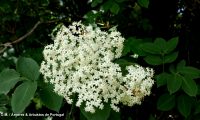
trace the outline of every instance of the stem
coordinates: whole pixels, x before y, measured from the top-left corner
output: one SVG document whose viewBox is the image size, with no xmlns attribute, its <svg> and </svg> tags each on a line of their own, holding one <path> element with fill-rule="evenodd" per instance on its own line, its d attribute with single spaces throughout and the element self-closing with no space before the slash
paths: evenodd
<svg viewBox="0 0 200 120">
<path fill-rule="evenodd" d="M 67 114 L 66 119 L 67 120 L 73 120 L 73 115 L 72 117 L 74 110 L 76 101 L 75 103 L 75 99 L 76 95 L 74 93 L 73 97 L 73 101 L 69 114 Z"/>
<path fill-rule="evenodd" d="M 162 54 L 162 70 L 164 73 L 165 69 L 164 58 L 164 54 Z"/>
</svg>

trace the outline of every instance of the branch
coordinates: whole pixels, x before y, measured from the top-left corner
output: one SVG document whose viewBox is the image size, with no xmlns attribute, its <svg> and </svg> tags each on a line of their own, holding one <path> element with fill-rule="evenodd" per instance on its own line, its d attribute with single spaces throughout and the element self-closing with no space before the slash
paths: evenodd
<svg viewBox="0 0 200 120">
<path fill-rule="evenodd" d="M 33 33 L 36 28 L 37 28 L 40 23 L 41 25 L 41 22 L 39 20 L 30 31 L 21 37 L 16 40 L 12 42 L 11 43 L 11 44 L 15 44 L 20 42 Z"/>
<path fill-rule="evenodd" d="M 34 31 L 38 26 L 39 25 L 42 23 L 48 23 L 46 24 L 51 23 L 53 23 L 61 21 L 62 20 L 54 20 L 50 21 L 44 22 L 39 21 L 34 25 L 32 29 L 30 29 L 30 31 L 26 33 L 26 34 L 15 40 L 11 42 L 3 43 L 5 44 L 0 44 L 0 47 L 3 47 L 2 49 L 0 48 L 0 54 L 2 54 L 8 47 L 12 47 L 13 44 L 16 44 L 22 41 L 34 32 Z"/>
<path fill-rule="evenodd" d="M 4 52 L 8 47 L 12 47 L 12 44 L 14 44 L 18 43 L 22 41 L 34 32 L 34 30 L 39 26 L 37 25 L 41 24 L 41 21 L 39 21 L 32 27 L 34 28 L 30 29 L 30 31 L 26 33 L 26 34 L 12 42 L 8 42 L 3 44 L 0 44 L 0 46 L 4 46 L 3 47 L 0 51 L 0 54 Z"/>
</svg>

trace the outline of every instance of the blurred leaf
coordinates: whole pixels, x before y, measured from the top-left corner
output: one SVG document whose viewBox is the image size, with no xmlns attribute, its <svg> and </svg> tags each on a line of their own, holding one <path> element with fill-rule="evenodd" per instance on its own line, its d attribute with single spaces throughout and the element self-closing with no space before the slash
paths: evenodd
<svg viewBox="0 0 200 120">
<path fill-rule="evenodd" d="M 179 71 L 186 66 L 186 64 L 185 60 L 180 61 L 177 65 L 177 68 L 176 66 L 177 71 Z"/>
<path fill-rule="evenodd" d="M 94 7 L 95 7 L 99 4 L 103 2 L 103 0 L 92 0 L 92 2 L 91 6 Z"/>
<path fill-rule="evenodd" d="M 119 14 L 118 13 L 120 9 L 120 6 L 116 3 L 114 2 L 111 8 L 110 9 L 111 12 L 115 14 Z"/>
<path fill-rule="evenodd" d="M 107 119 L 110 120 L 121 120 L 121 116 L 120 118 L 121 115 L 120 112 L 117 112 L 111 109 L 109 118 Z"/>
<path fill-rule="evenodd" d="M 12 5 L 11 7 L 11 2 L 7 0 L 1 0 L 0 3 L 0 12 L 8 13 L 12 11 L 12 7 L 11 9 Z"/>
<path fill-rule="evenodd" d="M 104 11 L 107 12 L 109 9 L 110 11 L 111 6 L 113 5 L 113 1 L 111 0 L 106 1 L 102 6 L 101 6 Z"/>
<path fill-rule="evenodd" d="M 16 84 L 19 80 L 20 77 L 19 72 L 18 74 L 15 70 L 11 69 L 4 69 L 0 74 L 0 94 L 5 93 L 3 94 L 7 94 Z"/>
<path fill-rule="evenodd" d="M 16 67 L 17 71 L 21 74 L 21 76 L 25 77 L 31 80 L 37 80 L 39 76 L 40 72 L 39 71 L 39 66 L 36 61 L 31 58 L 28 58 L 22 57 L 18 59 Z"/>
<path fill-rule="evenodd" d="M 178 52 L 173 52 L 175 53 L 171 53 L 168 55 L 164 56 L 164 63 L 169 63 L 173 62 L 177 59 L 178 55 Z"/>
<path fill-rule="evenodd" d="M 169 76 L 168 75 L 167 86 L 168 90 L 170 94 L 172 94 L 178 91 L 180 88 L 182 84 L 182 77 L 178 74 L 173 74 Z"/>
<path fill-rule="evenodd" d="M 148 8 L 149 4 L 149 0 L 137 0 L 138 4 L 143 7 L 146 8 Z"/>
<path fill-rule="evenodd" d="M 157 104 L 157 108 L 158 110 L 167 111 L 172 110 L 170 109 L 174 108 L 175 104 L 175 95 L 163 94 L 163 95 L 159 97 Z"/>
<path fill-rule="evenodd" d="M 159 65 L 163 64 L 163 61 L 160 56 L 156 56 L 150 55 L 151 56 L 146 56 L 144 59 L 148 64 L 153 65 Z"/>
<path fill-rule="evenodd" d="M 190 115 L 193 103 L 193 99 L 190 97 L 186 95 L 180 95 L 177 100 L 177 104 L 178 110 L 181 114 L 182 115 L 186 118 Z"/>
<path fill-rule="evenodd" d="M 169 68 L 169 71 L 172 73 L 176 74 L 177 72 L 174 64 L 171 64 Z"/>
<path fill-rule="evenodd" d="M 59 112 L 60 109 L 62 104 L 63 98 L 54 92 L 53 91 L 53 86 L 51 85 L 46 85 L 45 87 L 41 88 L 40 92 L 39 90 L 39 95 L 42 102 L 46 107 L 57 112 Z"/>
<path fill-rule="evenodd" d="M 88 119 L 84 116 L 82 112 L 80 112 L 80 120 L 86 120 Z"/>
<path fill-rule="evenodd" d="M 96 11 L 95 12 L 93 11 L 89 11 L 88 13 L 84 15 L 84 17 L 88 22 L 89 23 L 95 23 L 97 18 L 100 16 L 100 13 Z"/>
<path fill-rule="evenodd" d="M 22 113 L 29 104 L 31 101 L 31 100 L 34 96 L 35 92 L 37 88 L 37 82 L 25 81 L 27 82 L 24 82 L 16 88 L 16 89 L 13 94 L 11 99 L 11 103 L 12 111 L 15 113 Z"/>
<path fill-rule="evenodd" d="M 49 2 L 49 0 L 40 0 L 40 4 L 43 6 L 48 6 Z"/>
<path fill-rule="evenodd" d="M 184 78 L 182 75 L 182 80 L 183 80 L 182 84 L 182 88 L 184 92 L 190 96 L 196 96 L 197 92 L 198 92 L 198 88 L 196 82 L 188 76 L 184 76 Z"/>
<path fill-rule="evenodd" d="M 107 120 L 110 115 L 110 111 L 111 109 L 109 104 L 104 104 L 104 108 L 105 109 L 101 110 L 97 108 L 94 110 L 96 110 L 95 113 L 85 112 L 87 111 L 85 111 L 83 106 L 80 107 L 80 109 L 82 113 L 87 119 L 88 120 Z"/>
<path fill-rule="evenodd" d="M 2 107 L 9 103 L 9 97 L 7 95 L 1 94 L 0 95 L 0 107 Z"/>
</svg>

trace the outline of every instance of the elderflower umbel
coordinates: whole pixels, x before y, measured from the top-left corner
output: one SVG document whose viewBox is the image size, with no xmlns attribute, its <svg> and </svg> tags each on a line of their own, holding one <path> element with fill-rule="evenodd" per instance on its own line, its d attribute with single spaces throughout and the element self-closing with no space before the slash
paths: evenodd
<svg viewBox="0 0 200 120">
<path fill-rule="evenodd" d="M 119 65 L 112 61 L 121 57 L 122 53 L 124 39 L 119 32 L 114 29 L 107 32 L 101 31 L 99 27 L 94 27 L 91 25 L 86 26 L 79 22 L 73 22 L 68 28 L 63 25 L 58 29 L 57 34 L 53 37 L 54 43 L 46 46 L 43 52 L 44 56 L 44 61 L 42 62 L 40 71 L 44 76 L 45 81 L 50 83 L 54 85 L 54 91 L 61 96 L 63 96 L 70 105 L 73 101 L 72 97 L 75 93 L 78 98 L 75 105 L 79 107 L 83 104 L 86 111 L 94 113 L 96 108 L 103 109 L 104 107 L 104 103 L 109 103 L 111 108 L 116 111 L 120 111 L 119 110 L 118 104 L 121 103 L 125 105 L 132 106 L 136 104 L 141 104 L 142 99 L 146 96 L 150 94 L 151 88 L 154 82 L 152 79 L 153 75 L 153 70 L 149 68 L 145 68 L 138 65 L 127 66 L 126 70 L 128 72 L 124 77 Z"/>
</svg>

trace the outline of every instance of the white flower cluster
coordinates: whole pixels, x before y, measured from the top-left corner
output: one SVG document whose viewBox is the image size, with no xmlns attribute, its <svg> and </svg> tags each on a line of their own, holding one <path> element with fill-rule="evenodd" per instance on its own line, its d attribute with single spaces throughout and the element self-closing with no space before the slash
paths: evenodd
<svg viewBox="0 0 200 120">
<path fill-rule="evenodd" d="M 120 66 L 112 61 L 121 56 L 122 52 L 124 39 L 119 32 L 117 32 L 115 28 L 107 32 L 102 31 L 97 27 L 93 27 L 92 25 L 86 26 L 79 22 L 75 22 L 67 28 L 63 24 L 59 29 L 57 33 L 53 38 L 55 43 L 46 46 L 43 52 L 45 60 L 42 62 L 40 71 L 44 76 L 45 81 L 50 83 L 54 85 L 54 91 L 65 98 L 70 105 L 73 101 L 72 97 L 75 93 L 78 97 L 76 102 L 76 106 L 80 107 L 83 103 L 85 107 L 85 111 L 89 112 L 94 113 L 96 108 L 103 109 L 104 107 L 104 103 L 109 103 L 112 109 L 116 111 L 119 111 L 118 103 L 119 105 L 121 103 L 125 105 L 132 106 L 135 104 L 140 104 L 142 99 L 146 96 L 150 94 L 151 88 L 154 82 L 152 79 L 153 75 L 153 70 L 149 68 L 144 68 L 138 65 L 133 66 L 129 66 L 126 68 L 128 73 L 127 75 L 123 76 Z"/>
</svg>

